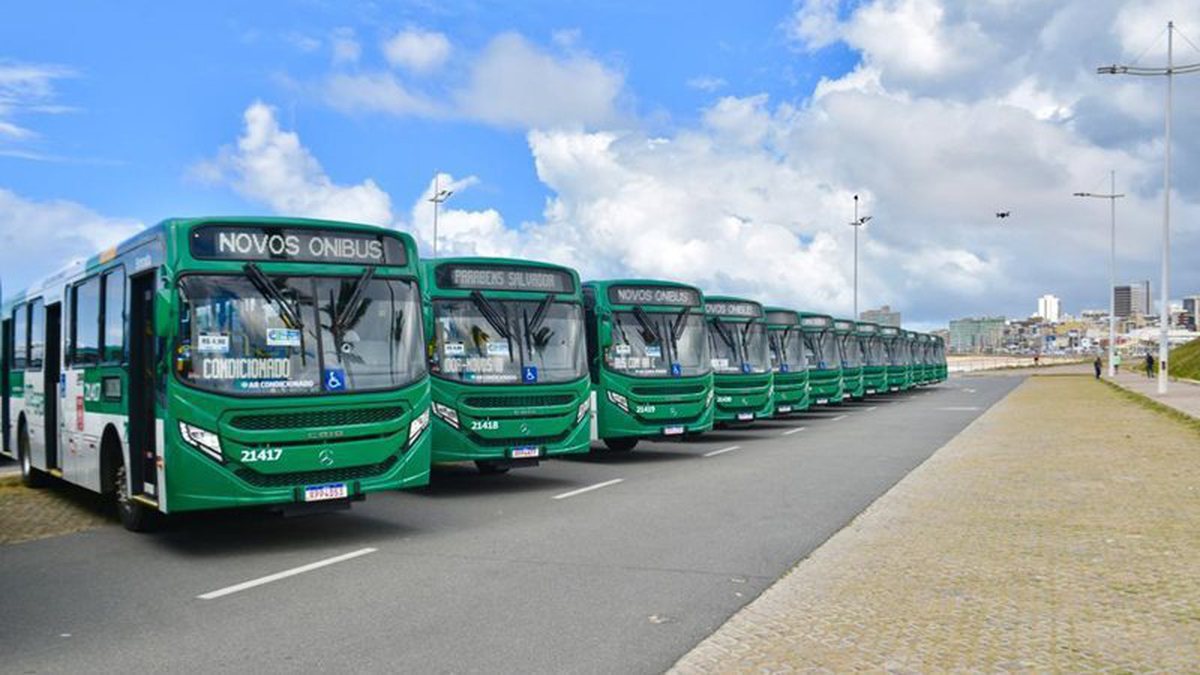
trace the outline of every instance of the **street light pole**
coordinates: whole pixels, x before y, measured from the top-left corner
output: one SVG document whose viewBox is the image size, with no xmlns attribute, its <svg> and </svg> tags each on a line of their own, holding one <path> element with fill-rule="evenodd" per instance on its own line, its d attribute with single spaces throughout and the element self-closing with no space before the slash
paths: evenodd
<svg viewBox="0 0 1200 675">
<path fill-rule="evenodd" d="M 859 199 L 858 195 L 854 195 L 854 220 L 849 223 L 854 229 L 854 242 L 853 293 L 853 320 L 859 321 L 858 304 L 858 229 L 871 219 L 871 216 L 864 216 L 860 218 L 858 214 L 858 209 Z"/>
<path fill-rule="evenodd" d="M 1173 86 L 1174 75 L 1200 72 L 1200 63 L 1174 67 L 1173 46 L 1174 22 L 1170 21 L 1167 26 L 1168 55 L 1166 68 L 1155 68 L 1121 65 L 1102 66 L 1097 69 L 1097 74 L 1125 74 L 1139 76 L 1167 76 L 1165 120 L 1164 173 L 1164 210 L 1162 244 L 1162 265 L 1159 354 L 1160 365 L 1157 386 L 1158 394 L 1166 394 L 1168 390 L 1169 318 L 1169 283 L 1170 263 L 1169 252 L 1170 230 L 1170 197 L 1171 133 Z"/>
<path fill-rule="evenodd" d="M 1099 194 L 1087 192 L 1078 192 L 1073 195 L 1079 197 L 1104 198 L 1110 200 L 1110 281 L 1108 291 L 1110 301 L 1109 324 L 1109 348 L 1108 373 L 1110 378 L 1115 377 L 1115 365 L 1114 361 L 1116 344 L 1115 315 L 1115 247 L 1116 213 L 1115 209 L 1116 199 L 1124 197 L 1124 194 L 1116 194 L 1115 189 L 1115 170 L 1110 170 L 1110 194 Z"/>
<path fill-rule="evenodd" d="M 435 171 L 435 181 L 433 195 L 428 201 L 433 202 L 433 255 L 434 259 L 438 259 L 438 221 L 439 207 L 443 203 L 453 194 L 453 190 L 445 189 L 440 189 L 439 183 L 440 177 L 440 171 Z"/>
</svg>

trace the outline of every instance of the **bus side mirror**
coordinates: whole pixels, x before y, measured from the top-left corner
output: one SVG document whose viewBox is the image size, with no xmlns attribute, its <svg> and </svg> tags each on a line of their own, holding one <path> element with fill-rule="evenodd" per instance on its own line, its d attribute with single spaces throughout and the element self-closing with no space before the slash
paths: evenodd
<svg viewBox="0 0 1200 675">
<path fill-rule="evenodd" d="M 172 301 L 170 294 L 160 289 L 156 294 L 154 309 L 154 332 L 157 337 L 165 337 L 171 335 L 175 330 L 178 321 L 177 304 Z"/>
<path fill-rule="evenodd" d="M 601 352 L 612 345 L 612 325 L 610 320 L 606 318 L 602 318 L 598 323 L 598 342 Z"/>
</svg>

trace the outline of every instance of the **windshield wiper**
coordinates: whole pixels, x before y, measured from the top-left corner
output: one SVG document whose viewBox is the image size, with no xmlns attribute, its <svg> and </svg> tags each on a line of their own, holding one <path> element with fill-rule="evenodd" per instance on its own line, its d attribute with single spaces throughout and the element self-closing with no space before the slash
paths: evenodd
<svg viewBox="0 0 1200 675">
<path fill-rule="evenodd" d="M 550 307 L 553 302 L 553 296 L 548 294 L 537 307 L 531 320 L 525 313 L 524 318 L 526 336 L 526 345 L 531 353 L 536 345 L 539 350 L 547 343 L 552 332 L 548 329 L 539 330 L 547 315 Z"/>
<path fill-rule="evenodd" d="M 501 337 L 508 341 L 509 359 L 513 358 L 511 333 L 507 318 L 500 312 L 495 307 L 480 291 L 474 290 L 469 296 L 483 317 Z"/>
<path fill-rule="evenodd" d="M 716 331 L 728 347 L 731 352 L 738 354 L 739 351 L 733 337 L 729 334 L 728 330 L 724 325 L 723 319 L 718 318 L 714 318 L 710 324 Z"/>
<path fill-rule="evenodd" d="M 650 318 L 641 306 L 634 306 L 632 313 L 639 324 L 641 328 L 641 336 L 644 343 L 654 343 L 661 344 L 662 340 L 655 328 L 651 325 Z"/>
<path fill-rule="evenodd" d="M 332 328 L 335 335 L 342 335 L 348 327 L 348 323 L 360 310 L 364 300 L 366 289 L 375 274 L 375 267 L 367 267 L 356 281 L 352 289 L 350 296 L 342 306 L 332 324 Z"/>
<path fill-rule="evenodd" d="M 302 330 L 304 325 L 294 308 L 284 295 L 266 275 L 256 263 L 250 262 L 243 265 L 243 271 L 252 284 L 264 298 L 276 305 L 280 315 L 289 329 Z"/>
</svg>

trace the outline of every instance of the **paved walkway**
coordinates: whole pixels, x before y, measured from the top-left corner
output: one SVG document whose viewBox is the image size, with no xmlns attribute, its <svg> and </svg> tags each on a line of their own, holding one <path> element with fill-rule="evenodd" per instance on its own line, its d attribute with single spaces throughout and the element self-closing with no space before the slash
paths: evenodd
<svg viewBox="0 0 1200 675">
<path fill-rule="evenodd" d="M 1157 379 L 1146 377 L 1144 370 L 1129 371 L 1123 368 L 1121 373 L 1116 377 L 1115 382 L 1122 387 L 1134 392 L 1141 394 L 1190 416 L 1200 419 L 1200 385 L 1189 382 L 1174 380 L 1169 383 L 1167 395 L 1158 395 L 1157 390 Z"/>
<path fill-rule="evenodd" d="M 680 661 L 676 672 L 782 672 L 795 670 L 988 671 L 1196 670 L 1200 655 L 1200 437 L 1186 425 L 1123 399 L 1118 393 L 1088 377 L 1033 377 L 983 416 Z"/>
</svg>

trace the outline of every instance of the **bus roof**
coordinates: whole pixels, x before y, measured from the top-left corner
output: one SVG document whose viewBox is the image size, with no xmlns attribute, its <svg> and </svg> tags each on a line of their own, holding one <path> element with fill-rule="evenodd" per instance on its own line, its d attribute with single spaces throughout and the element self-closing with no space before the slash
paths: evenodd
<svg viewBox="0 0 1200 675">
<path fill-rule="evenodd" d="M 799 325 L 801 313 L 796 310 L 775 306 L 766 306 L 764 310 L 768 324 L 781 326 L 790 325 Z M 788 320 L 782 320 L 785 314 Z"/>
<path fill-rule="evenodd" d="M 838 319 L 836 317 L 833 321 L 835 331 L 851 332 L 855 330 L 856 324 L 853 320 L 845 319 Z"/>
</svg>

